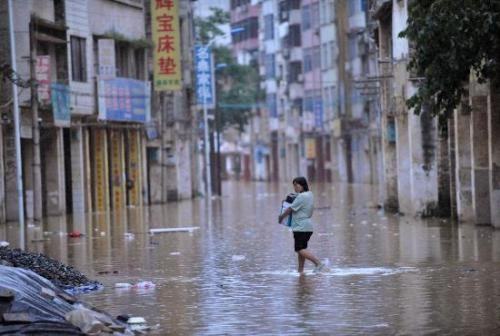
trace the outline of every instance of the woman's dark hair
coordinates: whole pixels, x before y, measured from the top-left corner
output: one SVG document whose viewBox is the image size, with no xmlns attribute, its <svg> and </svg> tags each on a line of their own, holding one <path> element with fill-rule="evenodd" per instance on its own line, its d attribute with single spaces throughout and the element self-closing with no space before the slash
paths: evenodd
<svg viewBox="0 0 500 336">
<path fill-rule="evenodd" d="M 292 183 L 294 184 L 298 184 L 302 186 L 304 191 L 309 191 L 309 189 L 307 181 L 305 177 L 297 177 L 295 178 L 294 178 Z"/>
</svg>

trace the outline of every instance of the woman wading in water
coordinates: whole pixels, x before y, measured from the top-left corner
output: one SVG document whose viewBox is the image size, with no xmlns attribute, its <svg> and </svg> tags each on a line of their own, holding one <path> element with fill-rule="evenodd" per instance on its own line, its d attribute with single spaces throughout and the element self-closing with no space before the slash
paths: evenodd
<svg viewBox="0 0 500 336">
<path fill-rule="evenodd" d="M 307 181 L 305 177 L 296 177 L 293 181 L 294 190 L 298 194 L 291 206 L 284 211 L 279 217 L 279 223 L 280 223 L 291 214 L 292 216 L 291 227 L 294 237 L 294 249 L 298 256 L 298 272 L 302 274 L 304 270 L 305 259 L 309 260 L 314 263 L 315 267 L 314 272 L 319 272 L 326 266 L 322 262 L 311 253 L 307 248 L 309 240 L 313 233 L 313 228 L 311 220 L 313 213 L 313 208 L 314 198 L 312 193 L 309 189 Z"/>
</svg>

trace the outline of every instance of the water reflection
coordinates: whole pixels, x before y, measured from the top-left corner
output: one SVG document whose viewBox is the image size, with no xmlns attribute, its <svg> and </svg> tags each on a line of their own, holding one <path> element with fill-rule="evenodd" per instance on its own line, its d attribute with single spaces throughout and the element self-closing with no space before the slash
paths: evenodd
<svg viewBox="0 0 500 336">
<path fill-rule="evenodd" d="M 232 334 L 282 334 L 293 335 L 316 334 L 458 334 L 497 333 L 500 326 L 497 320 L 500 291 L 498 263 L 500 259 L 500 232 L 487 227 L 454 224 L 442 219 L 423 220 L 386 214 L 376 207 L 379 190 L 363 185 L 322 185 L 313 187 L 316 196 L 315 231 L 310 245 L 316 254 L 331 261 L 332 271 L 319 275 L 311 275 L 311 264 L 305 277 L 295 273 L 296 262 L 291 235 L 285 227 L 277 225 L 276 220 L 280 199 L 292 189 L 290 185 L 240 182 L 224 184 L 224 197 L 212 200 L 208 208 L 204 199 L 149 207 L 128 209 L 122 212 L 79 215 L 46 219 L 42 225 L 29 227 L 27 241 L 29 249 L 42 252 L 72 265 L 106 285 L 102 292 L 85 295 L 86 300 L 114 314 L 129 313 L 145 317 L 152 324 L 160 324 L 155 334 L 192 334 L 209 335 Z M 158 284 L 154 290 L 121 290 L 114 287 L 117 282 L 135 282 L 148 279 Z M 149 235 L 149 228 L 180 227 L 199 226 L 199 231 Z M 0 225 L 0 239 L 17 244 L 17 225 Z M 86 233 L 83 238 L 68 238 L 67 233 L 76 230 Z"/>
</svg>

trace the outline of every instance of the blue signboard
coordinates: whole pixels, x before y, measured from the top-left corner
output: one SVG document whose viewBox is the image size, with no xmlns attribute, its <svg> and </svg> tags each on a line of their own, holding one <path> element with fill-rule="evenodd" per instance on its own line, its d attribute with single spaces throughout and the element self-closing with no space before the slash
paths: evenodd
<svg viewBox="0 0 500 336">
<path fill-rule="evenodd" d="M 137 122 L 144 123 L 150 120 L 150 83 L 148 82 L 124 78 L 117 78 L 106 80 L 99 80 L 98 88 L 99 98 L 99 119 L 103 120 Z"/>
<path fill-rule="evenodd" d="M 213 71 L 213 66 L 211 49 L 207 46 L 197 45 L 195 48 L 195 61 L 196 83 L 196 90 L 197 102 L 200 107 L 206 104 L 207 108 L 214 108 L 215 98 L 215 89 Z"/>
<path fill-rule="evenodd" d="M 324 120 L 323 115 L 323 106 L 321 97 L 319 97 L 315 99 L 314 104 L 314 108 L 313 106 L 314 112 L 315 124 L 315 128 L 320 129 L 324 128 L 323 127 Z"/>
<path fill-rule="evenodd" d="M 70 127 L 71 120 L 70 107 L 70 93 L 69 88 L 67 85 L 56 83 L 51 83 L 51 99 L 54 121 L 54 125 L 61 127 Z"/>
</svg>

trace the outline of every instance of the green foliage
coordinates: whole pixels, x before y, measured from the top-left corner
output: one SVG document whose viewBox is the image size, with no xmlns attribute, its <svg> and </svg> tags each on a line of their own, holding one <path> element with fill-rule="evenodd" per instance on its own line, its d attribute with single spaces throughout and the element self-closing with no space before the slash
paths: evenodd
<svg viewBox="0 0 500 336">
<path fill-rule="evenodd" d="M 224 35 L 224 32 L 219 28 L 221 25 L 228 24 L 230 17 L 229 13 L 219 8 L 211 7 L 212 14 L 206 18 L 196 17 L 194 21 L 196 32 L 196 39 L 198 43 L 205 44 L 209 43 L 215 37 Z"/>
<path fill-rule="evenodd" d="M 216 64 L 225 64 L 226 66 L 217 71 L 216 78 L 218 79 L 217 90 L 218 111 L 221 113 L 221 119 L 222 127 L 235 126 L 242 130 L 247 123 L 253 107 L 257 106 L 259 101 L 263 100 L 263 92 L 260 88 L 260 79 L 257 66 L 245 65 L 237 64 L 234 58 L 231 54 L 231 50 L 226 47 L 216 47 L 214 50 Z"/>
<path fill-rule="evenodd" d="M 423 79 L 419 84 L 417 93 L 407 101 L 408 107 L 415 108 L 415 113 L 419 114 L 424 106 L 429 108 L 431 113 L 436 116 L 447 117 L 459 103 L 464 93 L 464 85 L 468 82 L 471 71 L 477 76 L 479 82 L 498 79 L 500 72 L 500 0 L 416 0 L 410 2 L 408 26 L 399 36 L 408 38 L 414 48 L 409 64 L 409 69 L 419 74 Z"/>
<path fill-rule="evenodd" d="M 221 125 L 224 129 L 229 126 L 237 126 L 241 131 L 247 123 L 253 107 L 257 106 L 263 95 L 260 89 L 260 79 L 257 66 L 243 65 L 237 63 L 230 49 L 224 46 L 213 46 L 214 60 L 214 64 L 224 64 L 225 66 L 215 70 L 215 75 L 217 80 L 216 93 L 217 105 L 218 111 L 221 115 Z M 195 22 L 197 42 L 202 44 L 206 44 L 216 37 L 225 35 L 219 27 L 224 24 L 229 23 L 229 13 L 225 12 L 222 9 L 211 7 L 212 14 L 206 18 L 195 17 Z"/>
<path fill-rule="evenodd" d="M 113 39 L 117 42 L 123 42 L 128 43 L 134 48 L 138 48 L 143 49 L 150 48 L 153 46 L 152 41 L 149 40 L 145 38 L 137 39 L 131 39 L 120 33 L 113 30 L 106 32 L 104 35 L 105 38 Z"/>
</svg>

